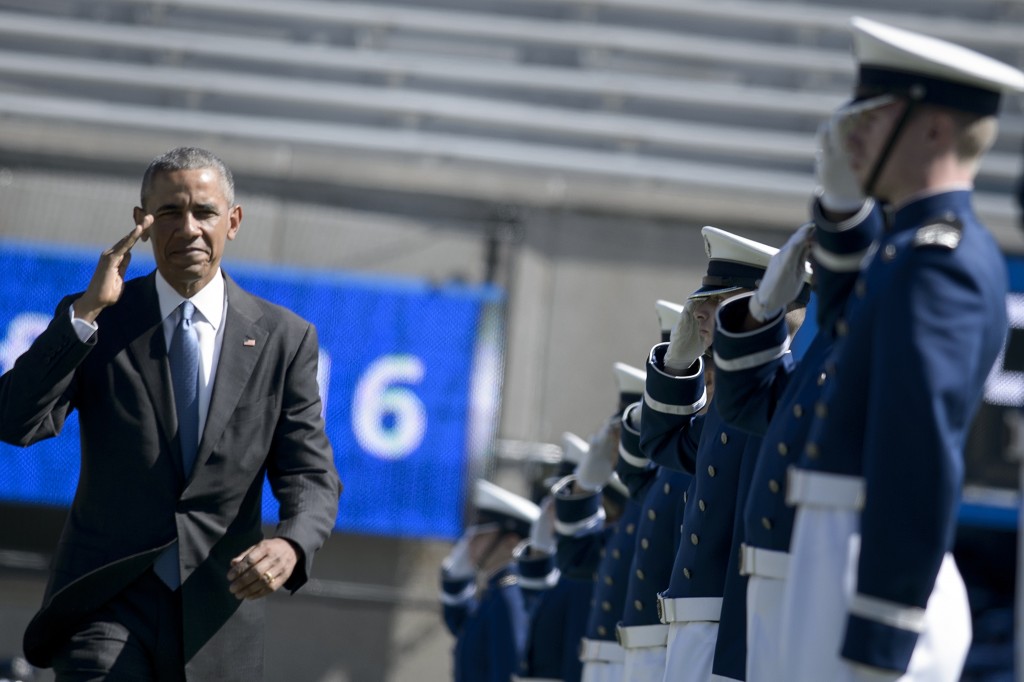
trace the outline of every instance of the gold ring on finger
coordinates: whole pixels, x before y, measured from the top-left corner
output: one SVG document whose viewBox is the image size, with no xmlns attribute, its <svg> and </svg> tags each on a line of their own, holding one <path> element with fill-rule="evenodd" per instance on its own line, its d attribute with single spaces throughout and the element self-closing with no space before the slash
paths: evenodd
<svg viewBox="0 0 1024 682">
<path fill-rule="evenodd" d="M 271 586 L 276 578 L 269 570 L 262 575 L 263 582 L 268 586 Z"/>
</svg>

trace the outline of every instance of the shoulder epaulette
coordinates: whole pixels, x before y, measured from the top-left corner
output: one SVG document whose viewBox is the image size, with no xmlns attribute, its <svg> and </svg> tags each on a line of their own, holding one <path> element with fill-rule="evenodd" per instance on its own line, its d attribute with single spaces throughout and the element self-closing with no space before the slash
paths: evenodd
<svg viewBox="0 0 1024 682">
<path fill-rule="evenodd" d="M 929 223 L 918 229 L 914 236 L 913 247 L 916 248 L 933 246 L 943 248 L 951 251 L 956 249 L 962 236 L 962 222 L 952 214 Z"/>
<path fill-rule="evenodd" d="M 499 587 L 509 587 L 514 586 L 518 584 L 518 577 L 514 574 L 510 574 L 501 578 L 497 583 Z"/>
</svg>

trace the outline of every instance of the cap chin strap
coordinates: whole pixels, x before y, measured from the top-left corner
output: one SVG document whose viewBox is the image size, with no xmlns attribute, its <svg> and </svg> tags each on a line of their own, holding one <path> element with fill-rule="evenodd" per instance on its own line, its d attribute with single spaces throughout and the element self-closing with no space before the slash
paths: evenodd
<svg viewBox="0 0 1024 682">
<path fill-rule="evenodd" d="M 864 195 L 871 198 L 876 183 L 892 150 L 897 142 L 899 136 L 916 107 L 924 96 L 923 88 L 913 86 L 905 99 L 906 105 L 902 114 L 889 135 L 885 145 L 876 160 L 871 173 L 863 189 Z"/>
</svg>

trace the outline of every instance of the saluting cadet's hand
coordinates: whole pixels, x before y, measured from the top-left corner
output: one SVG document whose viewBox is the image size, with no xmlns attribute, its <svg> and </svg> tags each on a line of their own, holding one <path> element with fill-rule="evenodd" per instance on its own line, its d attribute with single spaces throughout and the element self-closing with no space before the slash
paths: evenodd
<svg viewBox="0 0 1024 682">
<path fill-rule="evenodd" d="M 117 302 L 122 294 L 125 274 L 131 259 L 131 250 L 139 238 L 145 238 L 154 220 L 152 215 L 146 215 L 142 224 L 137 224 L 133 230 L 110 248 L 102 253 L 87 289 L 73 304 L 75 317 L 92 323 L 103 309 Z"/>
<path fill-rule="evenodd" d="M 817 146 L 815 158 L 815 170 L 817 185 L 817 194 L 823 208 L 833 213 L 856 213 L 866 201 L 860 183 L 851 167 L 842 132 L 844 118 L 849 115 L 846 110 L 840 109 L 830 119 L 819 127 L 817 135 Z"/>
<path fill-rule="evenodd" d="M 797 229 L 778 252 L 771 258 L 758 288 L 749 300 L 749 311 L 752 317 L 760 323 L 773 319 L 800 295 L 805 282 L 807 258 L 810 250 L 814 226 L 809 222 Z"/>
<path fill-rule="evenodd" d="M 620 422 L 616 419 L 606 422 L 602 428 L 591 437 L 589 449 L 576 468 L 577 481 L 582 488 L 591 491 L 600 490 L 608 481 L 614 469 L 618 451 Z"/>
<path fill-rule="evenodd" d="M 671 332 L 670 341 L 664 357 L 665 369 L 677 372 L 682 372 L 688 369 L 705 350 L 699 334 L 699 324 L 694 316 L 694 303 L 691 299 L 684 304 L 683 310 L 675 327 Z"/>
<path fill-rule="evenodd" d="M 555 537 L 555 509 L 554 498 L 550 495 L 546 495 L 542 500 L 539 506 L 541 512 L 537 519 L 530 525 L 529 542 L 531 548 L 550 555 L 555 553 L 557 547 Z"/>
<path fill-rule="evenodd" d="M 472 529 L 468 529 L 466 533 L 456 542 L 452 549 L 442 562 L 442 570 L 450 579 L 469 578 L 475 575 L 475 568 L 470 555 L 469 546 L 473 536 Z"/>
<path fill-rule="evenodd" d="M 231 567 L 227 575 L 230 591 L 239 599 L 257 599 L 267 596 L 285 584 L 290 577 L 298 560 L 298 555 L 291 542 L 283 538 L 270 538 L 262 541 L 231 560 Z"/>
</svg>

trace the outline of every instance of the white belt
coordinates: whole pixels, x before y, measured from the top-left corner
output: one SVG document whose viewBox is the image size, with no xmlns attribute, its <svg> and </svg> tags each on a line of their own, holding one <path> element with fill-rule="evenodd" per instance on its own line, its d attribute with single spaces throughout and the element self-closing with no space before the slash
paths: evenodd
<svg viewBox="0 0 1024 682">
<path fill-rule="evenodd" d="M 789 554 L 785 552 L 764 549 L 744 544 L 741 544 L 740 553 L 740 575 L 745 575 L 776 579 L 786 579 L 788 570 Z"/>
<path fill-rule="evenodd" d="M 791 466 L 788 470 L 787 493 L 787 503 L 792 506 L 802 505 L 807 506 L 826 507 L 858 511 L 863 508 L 865 493 L 865 483 L 862 477 L 806 470 Z"/>
<path fill-rule="evenodd" d="M 632 626 L 626 627 L 619 625 L 616 631 L 619 644 L 625 649 L 649 648 L 654 647 L 667 647 L 668 625 L 659 624 L 642 626 Z"/>
<path fill-rule="evenodd" d="M 584 662 L 601 662 L 620 663 L 624 661 L 624 653 L 623 649 L 617 642 L 605 640 L 598 640 L 583 638 L 580 645 L 579 659 Z"/>
<path fill-rule="evenodd" d="M 667 624 L 677 622 L 704 621 L 720 621 L 722 602 L 722 597 L 696 598 L 664 598 L 659 595 L 658 608 L 659 616 L 662 622 Z"/>
</svg>

